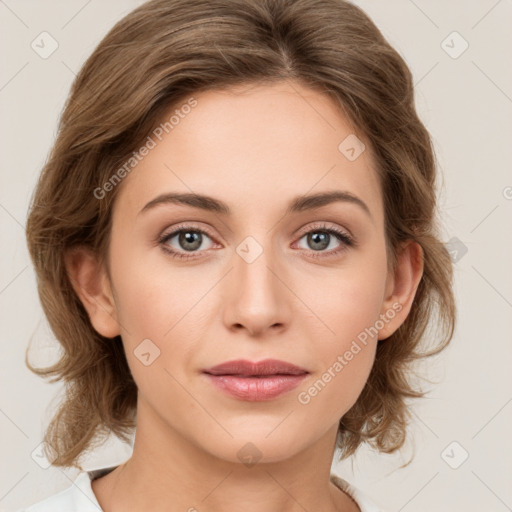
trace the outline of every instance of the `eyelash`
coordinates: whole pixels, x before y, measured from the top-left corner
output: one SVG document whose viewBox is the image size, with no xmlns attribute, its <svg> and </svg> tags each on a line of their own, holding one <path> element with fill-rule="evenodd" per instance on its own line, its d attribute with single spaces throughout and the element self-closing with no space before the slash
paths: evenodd
<svg viewBox="0 0 512 512">
<path fill-rule="evenodd" d="M 321 224 L 312 228 L 301 234 L 299 240 L 308 234 L 318 232 L 327 233 L 334 236 L 338 241 L 342 242 L 343 245 L 336 249 L 327 252 L 323 251 L 312 251 L 311 257 L 316 258 L 324 258 L 333 257 L 344 251 L 349 247 L 355 247 L 356 243 L 355 239 L 347 233 L 333 226 L 329 227 L 325 224 Z M 196 232 L 207 236 L 212 239 L 214 238 L 206 231 L 191 225 L 184 225 L 174 229 L 171 233 L 163 234 L 158 240 L 159 245 L 161 245 L 162 249 L 172 257 L 181 260 L 188 260 L 198 258 L 191 254 L 197 254 L 197 251 L 189 254 L 169 248 L 167 242 L 175 236 L 183 232 Z"/>
</svg>

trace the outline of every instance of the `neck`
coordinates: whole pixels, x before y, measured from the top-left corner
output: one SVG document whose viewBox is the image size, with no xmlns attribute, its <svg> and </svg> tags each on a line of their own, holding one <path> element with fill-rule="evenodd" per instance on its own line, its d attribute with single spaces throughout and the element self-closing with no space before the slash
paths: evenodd
<svg viewBox="0 0 512 512">
<path fill-rule="evenodd" d="M 290 512 L 312 510 L 354 512 L 359 511 L 353 500 L 330 481 L 330 471 L 338 425 L 334 424 L 319 441 L 298 451 L 287 459 L 274 461 L 249 443 L 233 442 L 233 460 L 222 459 L 206 451 L 166 424 L 145 406 L 139 403 L 136 434 L 132 458 L 107 475 L 93 482 L 92 487 L 104 512 L 151 510 L 155 512 L 164 511 L 196 511 L 207 510 L 211 512 L 243 510 L 247 512 Z"/>
</svg>

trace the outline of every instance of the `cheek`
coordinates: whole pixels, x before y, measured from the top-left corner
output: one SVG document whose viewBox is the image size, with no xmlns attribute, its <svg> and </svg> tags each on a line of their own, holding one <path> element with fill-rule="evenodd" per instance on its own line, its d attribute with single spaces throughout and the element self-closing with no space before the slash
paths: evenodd
<svg viewBox="0 0 512 512">
<path fill-rule="evenodd" d="M 192 351 L 192 340 L 187 334 L 187 314 L 191 315 L 193 311 L 193 302 L 199 300 L 192 294 L 183 292 L 185 288 L 174 280 L 172 284 L 167 282 L 164 276 L 152 269 L 150 271 L 134 266 L 130 271 L 128 279 L 118 281 L 117 291 L 118 295 L 117 308 L 119 321 L 122 325 L 122 337 L 128 364 L 140 394 L 144 396 L 145 400 L 156 405 L 161 401 L 165 403 L 169 401 L 180 407 L 187 398 L 178 382 L 185 383 L 182 370 L 190 364 L 190 355 Z"/>
<path fill-rule="evenodd" d="M 375 295 L 358 287 L 336 301 L 329 301 L 329 311 L 324 317 L 332 332 L 318 329 L 318 322 L 316 322 L 316 334 L 310 334 L 315 347 L 314 356 L 316 361 L 314 374 L 297 398 L 299 403 L 304 406 L 311 417 L 327 414 L 330 424 L 337 422 L 354 404 L 365 386 L 374 361 L 378 339 L 376 335 L 375 324 L 379 314 L 380 302 Z M 310 332 L 315 332 L 313 327 Z"/>
<path fill-rule="evenodd" d="M 116 267 L 112 271 L 112 277 L 116 285 L 116 303 L 118 318 L 121 325 L 123 342 L 130 368 L 138 386 L 142 389 L 156 379 L 162 378 L 162 382 L 150 385 L 168 385 L 169 376 L 164 369 L 183 378 L 184 369 L 192 366 L 193 362 L 195 344 L 200 334 L 206 332 L 205 317 L 201 312 L 208 302 L 208 295 L 212 280 L 211 271 L 195 269 L 174 269 L 161 257 L 158 262 L 144 260 L 143 255 L 118 249 Z"/>
<path fill-rule="evenodd" d="M 374 361 L 380 325 L 380 316 L 386 280 L 386 263 L 384 253 L 378 256 L 376 252 L 330 274 L 327 279 L 316 280 L 316 288 L 312 287 L 313 281 L 305 282 L 304 290 L 310 290 L 305 300 L 315 315 L 308 318 L 303 327 L 309 339 L 313 340 L 317 362 L 315 378 L 299 399 L 299 403 L 315 406 L 315 401 L 320 410 L 330 403 L 333 413 L 332 421 L 336 421 L 354 404 L 365 385 Z"/>
<path fill-rule="evenodd" d="M 361 251 L 353 253 L 337 267 L 325 268 L 319 270 L 309 269 L 300 276 L 297 285 L 301 292 L 301 298 L 312 314 L 307 314 L 308 324 L 312 328 L 309 332 L 311 339 L 320 339 L 323 346 L 329 349 L 344 349 L 345 345 L 378 320 L 384 298 L 386 281 L 386 267 L 385 250 L 383 246 L 371 251 Z"/>
<path fill-rule="evenodd" d="M 143 248 L 123 246 L 119 244 L 116 251 L 112 253 L 112 260 L 116 262 L 116 266 L 113 270 L 113 279 L 116 284 L 116 303 L 119 319 L 126 334 L 135 341 L 139 338 L 153 338 L 158 341 L 169 337 L 180 318 L 184 317 L 198 299 L 196 291 L 200 288 L 198 279 L 189 272 L 174 268 L 155 250 L 149 251 Z"/>
</svg>

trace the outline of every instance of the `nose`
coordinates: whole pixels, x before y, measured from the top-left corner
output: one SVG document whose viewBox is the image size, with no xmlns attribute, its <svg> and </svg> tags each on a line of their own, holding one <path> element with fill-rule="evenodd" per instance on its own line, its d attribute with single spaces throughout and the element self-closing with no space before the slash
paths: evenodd
<svg viewBox="0 0 512 512">
<path fill-rule="evenodd" d="M 234 331 L 244 329 L 253 337 L 264 336 L 267 331 L 282 331 L 288 323 L 290 312 L 290 296 L 293 296 L 285 284 L 286 280 L 285 272 L 268 250 L 264 250 L 254 261 L 247 260 L 235 253 L 233 260 L 234 267 L 230 273 L 228 285 L 229 289 L 224 311 L 224 320 L 227 328 Z"/>
</svg>

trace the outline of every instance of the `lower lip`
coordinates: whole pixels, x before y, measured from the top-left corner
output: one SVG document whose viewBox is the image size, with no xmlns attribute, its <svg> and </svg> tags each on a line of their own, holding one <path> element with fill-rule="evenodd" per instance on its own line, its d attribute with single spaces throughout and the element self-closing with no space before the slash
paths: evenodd
<svg viewBox="0 0 512 512">
<path fill-rule="evenodd" d="M 297 387 L 300 383 L 308 374 L 294 375 L 275 375 L 264 377 L 243 377 L 228 375 L 221 375 L 217 376 L 205 373 L 212 383 L 227 394 L 238 399 L 248 401 L 263 401 L 273 399 Z"/>
</svg>

